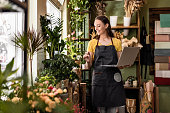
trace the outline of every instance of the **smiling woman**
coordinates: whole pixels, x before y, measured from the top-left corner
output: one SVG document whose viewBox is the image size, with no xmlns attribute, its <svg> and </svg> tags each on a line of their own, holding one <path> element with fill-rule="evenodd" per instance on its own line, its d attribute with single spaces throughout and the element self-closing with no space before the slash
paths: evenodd
<svg viewBox="0 0 170 113">
<path fill-rule="evenodd" d="M 93 65 L 92 87 L 92 100 L 93 106 L 97 107 L 100 109 L 100 113 L 116 113 L 116 107 L 123 106 L 125 105 L 125 94 L 122 79 L 121 73 L 118 67 L 103 67 L 100 65 L 112 65 L 117 64 L 118 59 L 119 55 L 120 54 L 122 49 L 121 46 L 121 42 L 120 40 L 113 37 L 113 32 L 112 34 L 110 23 L 107 17 L 105 16 L 97 16 L 94 23 L 95 29 L 97 33 L 96 37 L 89 42 L 87 51 L 83 57 L 86 61 L 87 66 L 89 67 Z M 124 111 L 125 113 L 125 108 Z"/>
</svg>

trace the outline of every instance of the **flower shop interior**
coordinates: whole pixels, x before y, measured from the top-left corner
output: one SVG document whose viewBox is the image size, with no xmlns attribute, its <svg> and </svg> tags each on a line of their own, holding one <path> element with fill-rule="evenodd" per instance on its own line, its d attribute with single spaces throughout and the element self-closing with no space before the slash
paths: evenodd
<svg viewBox="0 0 170 113">
<path fill-rule="evenodd" d="M 122 76 L 126 98 L 125 113 L 170 113 L 170 73 L 169 69 L 170 63 L 169 57 L 170 53 L 170 0 L 0 0 L 0 113 L 85 113 L 99 113 L 98 108 L 94 107 L 92 104 L 91 88 L 92 74 L 93 69 L 86 66 L 83 56 L 87 50 L 88 42 L 93 39 L 96 35 L 94 24 L 95 18 L 97 16 L 104 15 L 109 19 L 114 38 L 119 39 L 122 43 L 122 48 L 127 47 L 140 48 L 140 50 L 136 56 L 132 66 L 120 69 Z M 118 106 L 115 112 L 121 113 Z"/>
</svg>

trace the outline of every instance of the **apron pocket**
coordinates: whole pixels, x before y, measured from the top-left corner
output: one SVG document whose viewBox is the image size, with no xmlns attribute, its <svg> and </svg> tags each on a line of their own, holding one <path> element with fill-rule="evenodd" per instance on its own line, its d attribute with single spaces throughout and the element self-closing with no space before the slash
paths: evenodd
<svg viewBox="0 0 170 113">
<path fill-rule="evenodd" d="M 117 82 L 121 82 L 122 79 L 120 73 L 115 73 L 114 76 L 114 80 Z"/>
</svg>

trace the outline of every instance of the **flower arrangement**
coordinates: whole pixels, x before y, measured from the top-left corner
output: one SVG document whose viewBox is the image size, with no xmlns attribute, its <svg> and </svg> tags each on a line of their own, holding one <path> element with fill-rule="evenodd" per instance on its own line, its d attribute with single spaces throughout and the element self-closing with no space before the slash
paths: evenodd
<svg viewBox="0 0 170 113">
<path fill-rule="evenodd" d="M 58 87 L 50 83 L 50 81 L 45 81 L 41 83 L 36 83 L 34 86 L 28 87 L 27 93 L 27 97 L 28 103 L 26 103 L 26 106 L 29 107 L 25 110 L 29 110 L 26 112 L 37 113 L 47 113 L 45 112 L 52 113 L 85 113 L 85 111 L 84 107 L 80 107 L 80 105 L 73 105 L 73 104 L 69 98 L 62 98 L 63 93 L 64 94 L 67 94 L 67 89 L 56 88 Z M 13 97 L 7 101 L 5 102 L 11 102 L 15 105 L 19 105 L 23 103 L 24 103 L 22 97 L 16 92 L 18 92 L 20 88 L 18 88 L 15 90 L 15 94 L 14 97 Z M 1 112 L 1 108 L 0 110 Z"/>
<path fill-rule="evenodd" d="M 136 37 L 132 37 L 130 40 L 126 38 L 125 38 L 121 40 L 122 42 L 122 49 L 125 47 L 138 47 L 142 48 L 143 46 L 139 43 L 137 38 Z"/>
<path fill-rule="evenodd" d="M 126 17 L 132 17 L 132 16 L 136 11 L 140 10 L 140 9 L 143 5 L 144 4 L 143 0 L 124 0 L 124 7 L 126 15 Z"/>
<path fill-rule="evenodd" d="M 123 33 L 124 35 L 123 31 L 122 33 L 117 31 L 115 32 L 114 33 L 114 37 L 120 40 L 124 39 L 123 38 Z"/>
<path fill-rule="evenodd" d="M 78 33 L 78 37 L 76 37 L 76 34 L 74 30 L 72 33 L 67 36 L 66 40 L 66 44 L 68 47 L 67 48 L 68 54 L 72 59 L 76 60 L 80 60 L 83 53 L 81 50 L 80 46 L 82 46 L 80 45 L 84 43 L 79 40 L 83 37 L 83 33 L 81 32 Z"/>
</svg>

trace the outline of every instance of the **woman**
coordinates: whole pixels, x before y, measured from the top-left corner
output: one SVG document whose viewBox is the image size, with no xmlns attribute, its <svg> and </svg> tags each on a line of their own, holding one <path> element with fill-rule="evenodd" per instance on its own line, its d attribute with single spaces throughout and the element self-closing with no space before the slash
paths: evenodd
<svg viewBox="0 0 170 113">
<path fill-rule="evenodd" d="M 93 66 L 92 88 L 92 103 L 94 106 L 99 108 L 100 112 L 101 113 L 116 113 L 116 107 L 123 106 L 125 105 L 125 95 L 124 90 L 121 73 L 119 69 L 123 67 L 116 68 L 118 67 L 105 67 L 100 65 L 112 65 L 117 64 L 118 59 L 121 53 L 122 48 L 121 47 L 121 41 L 115 38 L 113 38 L 113 32 L 112 34 L 110 23 L 107 17 L 103 16 L 99 16 L 95 18 L 94 26 L 97 33 L 97 36 L 89 42 L 88 46 L 88 50 L 83 57 L 86 61 L 86 65 L 89 67 Z"/>
</svg>

